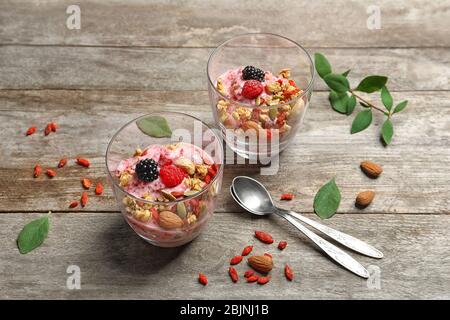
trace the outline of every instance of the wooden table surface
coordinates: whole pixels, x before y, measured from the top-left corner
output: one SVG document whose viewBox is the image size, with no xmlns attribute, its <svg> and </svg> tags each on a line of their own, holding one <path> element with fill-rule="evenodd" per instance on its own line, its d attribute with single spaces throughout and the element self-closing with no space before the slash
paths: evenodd
<svg viewBox="0 0 450 320">
<path fill-rule="evenodd" d="M 450 1 L 378 0 L 381 10 L 381 30 L 367 29 L 367 1 L 239 1 L 171 1 L 167 0 L 77 1 L 81 9 L 81 30 L 66 29 L 66 9 L 70 1 L 30 1 L 2 0 L 0 6 L 0 298 L 80 298 L 197 299 L 220 298 L 266 299 L 349 298 L 450 298 L 450 36 Z M 409 107 L 395 118 L 395 136 L 391 146 L 385 149 L 377 139 L 382 117 L 377 115 L 371 128 L 359 134 L 349 135 L 351 119 L 330 110 L 325 86 L 319 78 L 302 128 L 292 144 L 281 156 L 281 168 L 277 176 L 259 176 L 258 166 L 228 165 L 225 169 L 223 189 L 216 212 L 206 229 L 198 239 L 182 248 L 162 249 L 143 243 L 123 221 L 109 186 L 101 197 L 93 197 L 84 209 L 68 210 L 68 202 L 80 194 L 80 177 L 84 175 L 105 181 L 104 155 L 108 141 L 120 126 L 136 116 L 156 110 L 184 111 L 213 124 L 206 87 L 205 68 L 208 55 L 217 44 L 235 35 L 247 32 L 272 32 L 287 36 L 307 47 L 310 52 L 323 52 L 338 70 L 352 69 L 350 80 L 354 86 L 363 76 L 373 73 L 390 76 L 390 88 L 396 101 L 409 99 Z M 298 196 L 284 205 L 314 218 L 312 203 L 315 192 L 326 181 L 335 175 L 342 192 L 342 201 L 337 215 L 324 223 L 367 241 L 382 250 L 386 256 L 380 261 L 353 254 L 365 266 L 380 270 L 380 286 L 374 286 L 333 264 L 296 230 L 277 218 L 253 219 L 235 205 L 227 192 L 231 179 L 240 173 L 258 177 L 275 195 L 290 190 Z M 265 246 L 256 242 L 252 235 L 255 229 L 270 230 L 276 239 L 286 239 L 290 246 L 281 254 L 271 246 L 277 262 L 272 281 L 264 287 L 243 283 L 231 284 L 226 273 L 229 259 L 248 243 L 254 243 L 258 251 L 267 250 Z M 50 235 L 41 247 L 26 255 L 19 254 L 15 240 L 23 224 L 52 210 Z M 92 161 L 91 169 L 83 171 L 72 162 L 53 179 L 31 177 L 33 165 L 54 166 L 62 155 L 72 158 L 82 154 Z M 383 165 L 383 175 L 375 181 L 364 176 L 357 165 L 367 158 Z M 41 132 L 25 139 L 24 130 L 34 123 L 41 128 L 52 119 L 61 127 L 57 133 L 44 138 Z M 374 203 L 363 211 L 354 207 L 355 194 L 364 189 L 376 190 Z M 78 265 L 81 271 L 81 290 L 69 290 L 66 286 L 68 265 Z M 297 273 L 296 280 L 289 284 L 280 273 L 286 261 Z M 203 287 L 196 282 L 199 271 L 209 275 L 210 285 Z"/>
</svg>

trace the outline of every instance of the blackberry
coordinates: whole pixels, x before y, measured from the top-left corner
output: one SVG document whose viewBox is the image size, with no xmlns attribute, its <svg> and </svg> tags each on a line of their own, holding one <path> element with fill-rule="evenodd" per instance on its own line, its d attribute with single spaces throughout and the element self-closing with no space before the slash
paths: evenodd
<svg viewBox="0 0 450 320">
<path fill-rule="evenodd" d="M 136 164 L 135 171 L 139 180 L 147 182 L 151 182 L 157 179 L 159 175 L 157 168 L 158 166 L 156 162 L 152 159 L 145 159 L 143 160 L 142 160 Z"/>
<path fill-rule="evenodd" d="M 243 69 L 242 74 L 242 76 L 244 80 L 256 80 L 262 82 L 264 81 L 264 75 L 265 75 L 264 71 L 260 69 L 253 66 L 247 66 Z"/>
</svg>

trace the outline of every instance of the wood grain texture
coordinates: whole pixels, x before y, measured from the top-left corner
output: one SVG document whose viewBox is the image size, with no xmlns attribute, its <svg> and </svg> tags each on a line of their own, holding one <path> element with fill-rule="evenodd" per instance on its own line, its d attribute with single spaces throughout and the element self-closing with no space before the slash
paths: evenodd
<svg viewBox="0 0 450 320">
<path fill-rule="evenodd" d="M 122 48 L 31 46 L 0 46 L 0 89 L 85 89 L 168 90 L 207 90 L 206 69 L 207 59 L 212 49 L 204 48 Z M 378 74 L 390 77 L 389 86 L 390 90 L 450 90 L 450 50 L 442 48 L 408 49 L 370 49 L 370 58 L 366 49 L 317 49 L 311 48 L 310 52 L 320 51 L 326 55 L 337 72 L 352 69 L 349 80 L 355 88 L 361 79 L 370 74 Z M 315 84 L 316 90 L 324 90 L 327 86 L 318 78 Z"/>
<path fill-rule="evenodd" d="M 450 103 L 450 92 L 393 92 L 395 101 L 409 99 L 408 109 L 394 117 L 395 135 L 391 146 L 384 148 L 380 142 L 378 133 L 383 117 L 378 113 L 374 118 L 374 125 L 362 133 L 350 135 L 350 125 L 353 117 L 347 117 L 331 111 L 325 91 L 314 94 L 311 106 L 306 115 L 303 126 L 291 145 L 280 157 L 280 169 L 277 176 L 259 176 L 260 168 L 255 165 L 226 165 L 223 185 L 224 189 L 217 211 L 239 211 L 228 194 L 227 189 L 233 177 L 240 174 L 252 175 L 264 182 L 275 197 L 284 192 L 294 192 L 297 196 L 292 202 L 282 204 L 300 212 L 311 212 L 314 195 L 323 183 L 335 176 L 342 192 L 342 201 L 339 212 L 364 213 L 449 213 L 450 191 L 448 187 L 450 167 Z M 107 144 L 115 131 L 131 119 L 148 112 L 162 110 L 187 112 L 213 125 L 207 92 L 105 91 L 47 90 L 27 91 L 0 91 L 0 119 L 2 126 L 0 133 L 2 151 L 0 155 L 0 211 L 65 211 L 71 200 L 78 198 L 81 191 L 80 179 L 84 177 L 105 180 L 104 156 Z M 62 155 L 73 159 L 79 155 L 87 156 L 92 163 L 91 169 L 87 170 L 75 165 L 72 160 L 67 167 L 57 171 L 58 175 L 51 180 L 44 176 L 37 179 L 32 178 L 32 169 L 36 163 L 54 168 Z M 117 208 L 111 192 L 107 186 L 104 196 L 92 198 L 86 210 L 103 211 L 113 211 Z M 378 163 L 385 169 L 380 178 L 376 180 L 369 179 L 359 170 L 359 163 L 367 158 Z M 377 193 L 374 202 L 362 212 L 354 206 L 354 200 L 358 191 L 373 190 Z M 42 131 L 46 123 L 55 120 L 61 126 L 56 134 L 44 137 Z M 24 136 L 25 129 L 34 124 L 40 128 L 39 132 L 29 137 Z"/>
<path fill-rule="evenodd" d="M 380 29 L 369 30 L 366 23 L 372 12 L 367 1 L 327 0 L 311 1 L 303 0 L 261 1 L 255 0 L 207 1 L 203 0 L 185 1 L 160 0 L 150 1 L 139 0 L 117 1 L 86 0 L 77 2 L 81 9 L 81 30 L 70 30 L 66 28 L 66 7 L 73 3 L 65 1 L 31 1 L 3 0 L 0 4 L 0 44 L 67 45 L 107 46 L 214 47 L 223 41 L 239 34 L 251 32 L 268 32 L 281 34 L 310 47 L 415 47 L 434 46 L 441 47 L 450 46 L 448 12 L 450 8 L 450 1 L 423 1 L 415 0 L 381 1 L 373 4 L 379 5 L 381 21 Z"/>
<path fill-rule="evenodd" d="M 0 224 L 9 227 L 0 229 L 1 290 L 0 298 L 15 299 L 49 298 L 64 299 L 108 298 L 117 299 L 242 299 L 244 294 L 247 299 L 364 299 L 371 298 L 394 299 L 450 299 L 449 251 L 450 247 L 447 237 L 450 230 L 450 216 L 386 215 L 376 215 L 366 214 L 337 216 L 326 222 L 331 226 L 365 240 L 382 250 L 386 256 L 380 260 L 371 259 L 355 254 L 351 254 L 370 270 L 380 268 L 381 289 L 369 288 L 366 281 L 332 263 L 293 227 L 276 217 L 255 219 L 241 213 L 223 213 L 215 214 L 203 233 L 194 242 L 177 249 L 163 249 L 152 246 L 139 239 L 125 223 L 118 213 L 92 213 L 54 214 L 51 218 L 51 226 L 49 236 L 43 246 L 26 255 L 19 255 L 14 239 L 24 224 L 37 215 L 24 213 L 0 215 Z M 255 245 L 254 252 L 260 254 L 267 252 L 273 253 L 275 266 L 271 273 L 272 279 L 264 288 L 255 284 L 248 284 L 243 281 L 233 285 L 227 274 L 229 259 L 249 243 Z M 273 245 L 262 244 L 253 237 L 255 228 L 270 231 L 277 242 L 282 239 L 288 241 L 288 247 L 281 252 Z M 68 290 L 66 286 L 68 265 L 78 265 L 81 270 L 81 290 Z M 297 276 L 293 282 L 286 281 L 282 271 L 285 263 L 289 263 Z M 204 287 L 197 283 L 198 272 L 204 272 L 209 278 L 209 285 Z M 241 276 L 248 267 L 242 263 L 236 267 Z"/>
</svg>

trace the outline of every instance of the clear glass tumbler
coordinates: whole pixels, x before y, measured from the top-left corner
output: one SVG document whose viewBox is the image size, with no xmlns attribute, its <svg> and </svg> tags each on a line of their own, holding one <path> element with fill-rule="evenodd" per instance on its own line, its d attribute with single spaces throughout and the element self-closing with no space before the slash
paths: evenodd
<svg viewBox="0 0 450 320">
<path fill-rule="evenodd" d="M 244 34 L 231 39 L 218 46 L 211 54 L 207 66 L 208 87 L 210 100 L 215 120 L 227 145 L 240 156 L 250 159 L 261 159 L 261 157 L 273 157 L 286 148 L 297 132 L 300 127 L 312 94 L 314 75 L 315 71 L 313 62 L 309 54 L 302 46 L 291 40 L 277 34 Z M 285 79 L 285 83 L 293 81 L 298 88 L 295 97 L 283 96 L 281 91 L 267 100 L 256 98 L 252 103 L 239 101 L 232 97 L 224 91 L 222 83 L 218 83 L 218 78 L 227 71 L 246 66 L 254 66 Z M 235 87 L 239 96 L 243 81 L 239 81 L 230 84 Z M 265 79 L 265 90 L 277 90 L 278 84 L 274 84 L 274 88 L 268 86 Z"/>
<path fill-rule="evenodd" d="M 125 220 L 129 225 L 141 238 L 154 245 L 162 247 L 174 247 L 182 245 L 192 240 L 198 236 L 215 210 L 217 197 L 221 188 L 223 173 L 223 146 L 221 138 L 211 129 L 199 119 L 182 113 L 170 112 L 147 114 L 127 123 L 113 136 L 108 146 L 106 154 L 106 166 L 115 197 Z M 136 150 L 144 150 L 151 145 L 172 145 L 182 143 L 189 147 L 198 148 L 208 155 L 208 159 L 212 159 L 216 167 L 216 175 L 199 191 L 195 191 L 184 195 L 180 199 L 160 197 L 155 200 L 148 200 L 144 197 L 138 197 L 126 191 L 121 182 L 117 172 L 118 167 L 122 160 L 128 159 L 134 155 Z M 150 116 L 156 116 L 165 117 L 173 134 L 169 137 L 162 137 L 158 138 L 150 136 L 142 132 L 137 125 L 138 121 Z M 160 214 L 164 211 L 171 211 L 182 218 L 184 224 L 175 228 L 164 227 L 160 220 Z"/>
</svg>

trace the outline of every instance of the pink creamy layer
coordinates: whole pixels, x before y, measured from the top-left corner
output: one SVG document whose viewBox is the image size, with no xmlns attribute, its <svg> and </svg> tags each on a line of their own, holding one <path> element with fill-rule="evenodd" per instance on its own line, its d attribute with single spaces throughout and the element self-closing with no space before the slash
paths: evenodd
<svg viewBox="0 0 450 320">
<path fill-rule="evenodd" d="M 132 157 L 121 161 L 116 170 L 116 175 L 119 176 L 122 172 L 127 171 L 134 174 L 135 167 L 138 162 L 144 159 L 151 159 L 160 164 L 165 160 L 169 159 L 173 162 L 181 157 L 187 158 L 196 164 L 201 164 L 205 163 L 210 165 L 215 163 L 212 157 L 200 148 L 194 145 L 185 143 L 178 143 L 178 148 L 171 150 L 162 145 L 154 145 L 147 147 L 147 151 L 145 155 L 137 157 Z M 124 188 L 128 193 L 141 198 L 146 194 L 156 197 L 160 195 L 160 190 L 163 189 L 168 192 L 184 192 L 190 188 L 183 182 L 172 188 L 166 188 L 165 186 L 159 177 L 155 180 L 151 182 L 143 182 L 134 177 L 134 179 Z"/>
<path fill-rule="evenodd" d="M 243 66 L 238 68 L 229 70 L 224 73 L 218 77 L 221 81 L 226 93 L 225 95 L 232 100 L 252 105 L 255 105 L 255 99 L 248 99 L 242 96 L 242 89 L 246 80 L 243 80 L 242 75 Z M 265 73 L 265 79 L 262 83 L 263 86 L 268 85 L 279 80 L 283 81 L 283 83 L 288 83 L 287 79 L 277 77 L 267 70 Z M 260 97 L 265 98 L 269 96 L 264 90 Z"/>
</svg>

